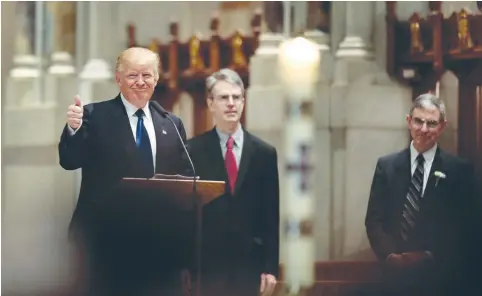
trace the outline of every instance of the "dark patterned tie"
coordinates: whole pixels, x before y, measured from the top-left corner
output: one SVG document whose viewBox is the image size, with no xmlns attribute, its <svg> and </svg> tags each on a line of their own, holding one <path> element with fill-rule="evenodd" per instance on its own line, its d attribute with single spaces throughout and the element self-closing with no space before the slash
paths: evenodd
<svg viewBox="0 0 482 296">
<path fill-rule="evenodd" d="M 417 163 L 417 166 L 412 176 L 411 182 L 407 194 L 406 199 L 403 210 L 403 216 L 401 228 L 401 234 L 403 239 L 406 240 L 408 239 L 410 234 L 415 226 L 417 217 L 420 211 L 419 204 L 423 196 L 424 165 L 424 158 L 422 154 L 419 154 L 416 159 Z"/>
<path fill-rule="evenodd" d="M 142 109 L 138 109 L 135 114 L 138 118 L 136 130 L 136 145 L 140 154 L 142 162 L 143 171 L 147 175 L 144 177 L 152 177 L 154 174 L 152 150 L 149 137 L 146 129 L 144 125 L 144 118 L 145 114 Z"/>
</svg>

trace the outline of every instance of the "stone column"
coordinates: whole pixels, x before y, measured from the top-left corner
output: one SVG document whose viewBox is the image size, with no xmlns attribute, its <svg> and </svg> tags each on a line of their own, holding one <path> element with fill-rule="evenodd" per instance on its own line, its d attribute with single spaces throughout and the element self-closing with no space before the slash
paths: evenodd
<svg viewBox="0 0 482 296">
<path fill-rule="evenodd" d="M 373 58 L 372 42 L 373 20 L 375 4 L 374 2 L 364 2 L 350 1 L 346 3 L 346 27 L 345 36 L 342 42 L 340 44 L 336 56 L 340 58 L 360 58 L 369 59 Z"/>
<path fill-rule="evenodd" d="M 15 12 L 16 28 L 15 47 L 14 62 L 14 66 L 11 72 L 11 76 L 21 78 L 33 77 L 34 78 L 39 76 L 39 58 L 35 56 L 36 46 L 35 38 L 37 37 L 36 26 L 38 8 L 35 2 L 25 1 L 16 2 Z"/>
<path fill-rule="evenodd" d="M 18 8 L 16 17 L 20 30 L 16 40 L 16 57 L 17 67 L 12 70 L 6 86 L 7 91 L 5 108 L 2 112 L 3 135 L 2 150 L 5 156 L 2 165 L 2 176 L 5 181 L 2 190 L 2 249 L 4 272 L 2 276 L 2 288 L 8 294 L 22 295 L 37 294 L 55 295 L 69 279 L 69 266 L 67 230 L 74 204 L 72 174 L 66 173 L 59 167 L 57 147 L 61 130 L 64 123 L 66 109 L 57 107 L 55 100 L 45 95 L 43 63 L 41 64 L 45 51 L 43 32 L 45 28 L 44 8 L 45 2 L 17 2 Z M 34 62 L 27 65 L 18 63 L 20 61 Z"/>
<path fill-rule="evenodd" d="M 112 77 L 111 68 L 106 60 L 102 59 L 99 46 L 101 38 L 108 38 L 108 36 L 101 36 L 101 30 L 99 30 L 100 25 L 100 19 L 104 16 L 99 12 L 99 8 L 102 3 L 97 1 L 90 1 L 85 3 L 87 7 L 86 15 L 88 31 L 87 33 L 88 37 L 87 39 L 89 44 L 87 62 L 81 73 L 81 79 L 96 80 L 108 79 Z"/>
<path fill-rule="evenodd" d="M 308 26 L 307 27 L 308 15 L 308 1 L 293 1 L 292 5 L 293 13 L 293 18 L 292 22 L 293 26 L 292 31 L 295 33 L 299 33 L 304 31 Z"/>
<path fill-rule="evenodd" d="M 276 148 L 279 156 L 284 155 L 283 135 L 284 127 L 284 95 L 280 79 L 277 75 L 272 75 L 278 72 L 278 57 L 279 47 L 284 38 L 282 34 L 283 14 L 281 1 L 265 1 L 264 6 L 262 31 L 260 37 L 259 46 L 255 53 L 250 60 L 250 65 L 249 78 L 250 84 L 247 90 L 245 111 L 246 115 L 246 126 L 251 132 L 272 145 Z M 285 208 L 286 192 L 280 189 L 280 214 L 283 215 Z M 278 156 L 278 167 L 280 180 L 284 180 L 284 159 Z M 280 233 L 280 254 L 283 254 L 285 249 L 283 232 Z M 269 116 L 263 113 L 265 109 L 269 104 L 270 112 Z M 283 263 L 283 256 L 280 256 L 280 263 Z"/>
<path fill-rule="evenodd" d="M 53 26 L 51 34 L 53 35 L 51 39 L 51 65 L 49 69 L 49 73 L 54 74 L 70 74 L 75 72 L 75 69 L 73 61 L 73 57 L 75 50 L 76 17 L 76 6 L 75 2 L 56 2 L 47 2 L 47 9 L 52 19 L 52 24 Z"/>
<path fill-rule="evenodd" d="M 43 91 L 41 77 L 42 70 L 43 44 L 42 32 L 44 27 L 43 2 L 30 2 L 24 1 L 15 3 L 15 9 L 16 31 L 13 66 L 9 74 L 7 85 L 6 106 L 39 105 L 42 101 Z"/>
</svg>

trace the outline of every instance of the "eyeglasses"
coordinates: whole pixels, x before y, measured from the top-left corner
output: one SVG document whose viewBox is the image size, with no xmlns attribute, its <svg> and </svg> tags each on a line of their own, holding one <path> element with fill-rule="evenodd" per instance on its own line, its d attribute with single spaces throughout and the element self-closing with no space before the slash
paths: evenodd
<svg viewBox="0 0 482 296">
<path fill-rule="evenodd" d="M 242 95 L 222 95 L 214 97 L 214 99 L 220 102 L 227 103 L 225 104 L 229 103 L 231 98 L 232 98 L 233 103 L 237 104 L 242 102 L 244 99 Z"/>
<path fill-rule="evenodd" d="M 428 128 L 437 128 L 440 123 L 440 121 L 432 120 L 428 120 L 422 119 L 418 117 L 413 117 L 411 123 L 412 121 L 412 125 L 417 128 L 422 128 L 425 123 L 427 127 Z"/>
</svg>

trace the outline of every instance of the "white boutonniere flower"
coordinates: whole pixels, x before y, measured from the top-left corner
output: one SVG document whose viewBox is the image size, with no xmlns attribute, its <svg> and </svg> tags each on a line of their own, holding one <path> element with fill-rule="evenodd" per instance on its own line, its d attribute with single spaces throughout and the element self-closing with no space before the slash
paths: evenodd
<svg viewBox="0 0 482 296">
<path fill-rule="evenodd" d="M 437 171 L 436 172 L 435 170 L 434 175 L 436 178 L 435 188 L 436 186 L 437 188 L 438 183 L 440 179 L 445 179 L 446 177 L 446 176 L 443 172 Z"/>
</svg>

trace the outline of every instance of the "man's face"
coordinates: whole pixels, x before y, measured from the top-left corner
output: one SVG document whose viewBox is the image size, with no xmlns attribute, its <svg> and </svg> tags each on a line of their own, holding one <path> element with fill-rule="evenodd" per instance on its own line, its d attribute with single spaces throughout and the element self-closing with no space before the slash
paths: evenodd
<svg viewBox="0 0 482 296">
<path fill-rule="evenodd" d="M 244 98 L 242 89 L 237 85 L 223 80 L 216 83 L 212 90 L 212 98 L 208 98 L 207 103 L 210 110 L 217 124 L 230 123 L 235 123 L 240 121 L 241 117 L 244 107 Z"/>
<path fill-rule="evenodd" d="M 132 103 L 137 102 L 143 104 L 148 102 L 152 96 L 158 80 L 155 69 L 156 64 L 152 62 L 143 63 L 126 61 L 123 65 L 120 71 L 116 73 L 116 81 L 127 100 Z"/>
<path fill-rule="evenodd" d="M 446 121 L 440 121 L 440 112 L 437 108 L 433 107 L 424 109 L 416 108 L 413 111 L 411 116 L 407 115 L 408 128 L 409 128 L 414 145 L 420 153 L 422 153 L 431 148 L 437 141 L 439 137 L 444 129 L 446 125 Z"/>
</svg>

